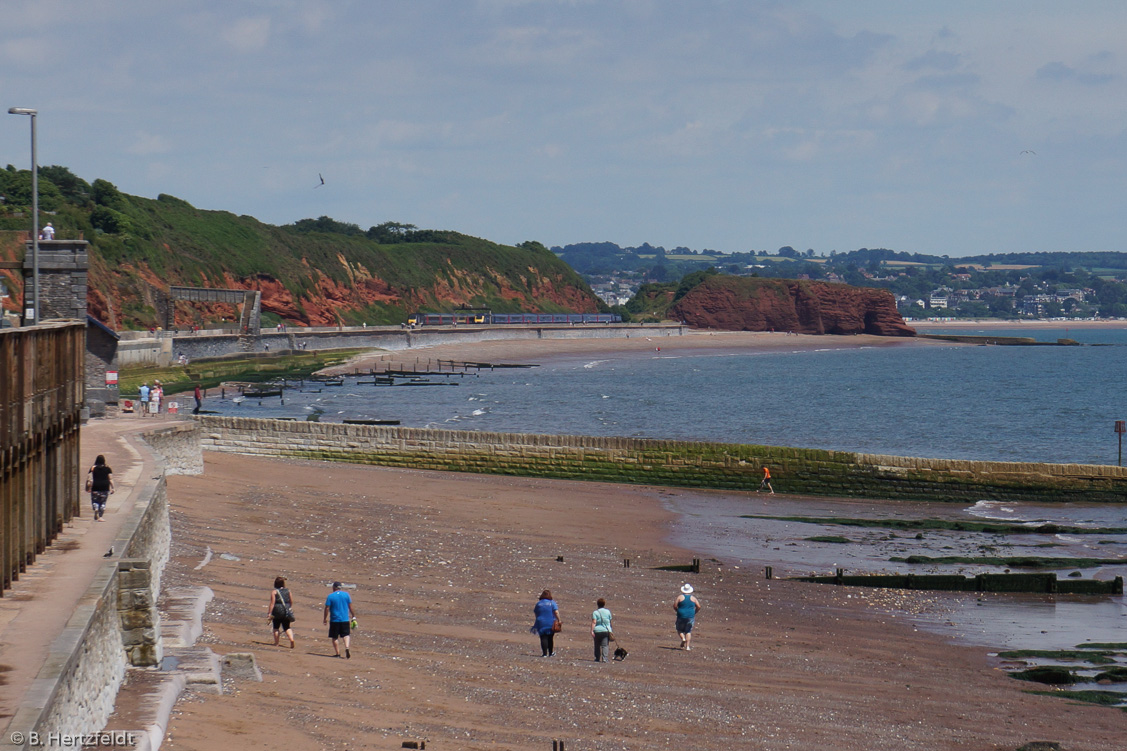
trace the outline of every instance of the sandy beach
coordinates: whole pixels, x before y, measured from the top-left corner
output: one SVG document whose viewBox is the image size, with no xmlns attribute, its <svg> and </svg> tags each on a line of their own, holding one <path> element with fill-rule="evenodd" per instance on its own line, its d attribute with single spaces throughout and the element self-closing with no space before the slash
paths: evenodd
<svg viewBox="0 0 1127 751">
<path fill-rule="evenodd" d="M 705 558 L 700 575 L 660 568 L 689 562 L 694 554 L 665 542 L 674 519 L 660 504 L 666 489 L 400 470 L 207 454 L 205 476 L 170 478 L 175 543 L 166 585 L 208 585 L 217 595 L 206 612 L 204 641 L 218 653 L 254 651 L 265 681 L 228 683 L 224 696 L 188 692 L 177 705 L 165 746 L 173 749 L 270 748 L 281 742 L 291 749 L 394 749 L 407 740 L 426 740 L 429 749 L 545 749 L 561 738 L 569 749 L 675 749 L 701 747 L 764 749 L 1014 749 L 1031 740 L 1056 740 L 1072 751 L 1122 748 L 1125 713 L 1027 693 L 1038 686 L 1017 682 L 995 667 L 984 649 L 952 646 L 870 606 L 877 602 L 912 609 L 911 593 L 849 591 L 763 578 L 763 573 Z M 322 604 L 334 578 L 346 583 L 360 620 L 349 660 L 335 659 L 322 622 Z M 278 573 L 288 578 L 296 600 L 297 649 L 273 646 L 266 614 L 271 582 Z M 528 633 L 533 603 L 543 588 L 553 589 L 565 623 L 553 658 L 541 658 L 537 637 Z M 607 598 L 626 661 L 594 663 L 589 620 L 597 597 Z M 687 579 L 703 604 L 691 653 L 678 650 L 671 602 Z"/>
<path fill-rule="evenodd" d="M 610 356 L 639 357 L 658 353 L 690 355 L 748 352 L 780 352 L 881 347 L 958 346 L 942 341 L 912 338 L 883 337 L 868 335 L 838 336 L 797 335 L 778 332 L 719 332 L 686 329 L 682 336 L 648 336 L 644 327 L 628 338 L 600 338 L 499 340 L 440 345 L 393 352 L 365 355 L 328 372 L 352 371 L 357 368 L 366 369 L 379 361 L 402 362 L 426 361 L 431 358 L 463 362 L 516 363 L 542 362 L 552 360 Z"/>
<path fill-rule="evenodd" d="M 557 738 L 570 750 L 733 748 L 744 749 L 1014 749 L 1034 740 L 1058 741 L 1069 751 L 1121 749 L 1127 720 L 1124 712 L 1028 693 L 1043 687 L 1011 680 L 984 648 L 957 646 L 917 629 L 904 617 L 921 593 L 848 590 L 765 578 L 763 570 L 705 557 L 700 574 L 667 569 L 700 556 L 668 542 L 677 519 L 661 502 L 679 490 L 252 458 L 208 453 L 203 476 L 168 478 L 175 540 L 165 586 L 208 586 L 214 591 L 201 640 L 218 653 L 254 652 L 264 682 L 228 681 L 223 696 L 188 690 L 175 707 L 165 748 L 398 749 L 406 741 L 425 741 L 430 749 L 549 749 Z M 643 356 L 651 350 L 697 352 L 875 346 L 951 346 L 926 340 L 704 332 L 669 338 L 501 341 L 372 355 L 364 359 L 423 357 L 490 362 L 531 362 L 560 357 Z M 322 606 L 332 580 L 343 581 L 354 600 L 359 623 L 349 660 L 335 658 L 322 621 Z M 274 647 L 266 612 L 274 576 L 285 575 L 295 597 L 297 648 Z M 547 587 L 554 592 L 564 623 L 555 658 L 541 658 L 537 637 L 529 633 L 536 596 Z M 606 597 L 626 661 L 594 663 L 589 621 L 597 597 Z M 685 580 L 692 583 L 702 604 L 691 652 L 681 651 L 674 630 L 673 601 Z"/>
</svg>

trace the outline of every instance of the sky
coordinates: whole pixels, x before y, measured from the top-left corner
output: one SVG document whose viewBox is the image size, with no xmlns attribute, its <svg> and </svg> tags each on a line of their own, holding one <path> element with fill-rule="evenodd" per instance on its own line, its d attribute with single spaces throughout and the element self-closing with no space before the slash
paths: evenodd
<svg viewBox="0 0 1127 751">
<path fill-rule="evenodd" d="M 828 254 L 864 247 L 956 256 L 1004 252 L 1127 250 L 1127 4 L 1121 0 L 768 1 L 744 0 L 347 0 L 0 0 L 0 165 L 30 166 L 30 118 L 6 114 L 9 107 L 37 108 L 39 164 L 60 164 L 90 182 L 101 177 L 129 194 L 154 198 L 164 192 L 204 209 L 226 210 L 278 225 L 325 215 L 366 228 L 388 221 L 458 231 L 508 245 L 535 239 L 549 246 L 601 241 L 735 252 L 793 247 Z"/>
</svg>

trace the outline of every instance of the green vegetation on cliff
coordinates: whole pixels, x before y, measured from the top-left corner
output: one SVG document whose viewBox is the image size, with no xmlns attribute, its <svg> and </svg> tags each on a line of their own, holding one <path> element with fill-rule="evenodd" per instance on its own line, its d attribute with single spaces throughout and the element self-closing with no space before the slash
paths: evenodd
<svg viewBox="0 0 1127 751">
<path fill-rule="evenodd" d="M 90 311 L 115 329 L 164 325 L 161 309 L 169 285 L 262 290 L 264 319 L 321 325 L 343 323 L 399 323 L 415 310 L 444 311 L 464 305 L 490 308 L 496 311 L 595 312 L 602 307 L 584 280 L 540 243 L 530 241 L 513 248 L 451 231 L 421 230 L 406 224 L 386 222 L 366 230 L 328 218 L 306 219 L 281 227 L 265 224 L 251 217 L 198 209 L 183 200 L 164 194 L 152 199 L 124 194 L 104 179 L 89 183 L 56 165 L 40 170 L 41 225 L 51 220 L 60 239 L 82 237 L 91 242 Z M 0 170 L 0 230 L 27 231 L 30 200 L 30 171 Z M 233 305 L 175 305 L 175 325 L 206 324 L 235 316 Z"/>
</svg>

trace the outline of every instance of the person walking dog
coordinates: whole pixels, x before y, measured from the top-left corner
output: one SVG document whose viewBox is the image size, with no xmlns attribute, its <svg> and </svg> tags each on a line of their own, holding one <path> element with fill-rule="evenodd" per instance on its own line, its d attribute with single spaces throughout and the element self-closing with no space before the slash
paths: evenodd
<svg viewBox="0 0 1127 751">
<path fill-rule="evenodd" d="M 609 644 L 612 634 L 612 628 L 611 624 L 612 616 L 611 612 L 606 606 L 605 598 L 598 598 L 597 603 L 597 608 L 592 615 L 591 632 L 594 644 L 594 658 L 596 662 L 609 662 Z"/>
</svg>

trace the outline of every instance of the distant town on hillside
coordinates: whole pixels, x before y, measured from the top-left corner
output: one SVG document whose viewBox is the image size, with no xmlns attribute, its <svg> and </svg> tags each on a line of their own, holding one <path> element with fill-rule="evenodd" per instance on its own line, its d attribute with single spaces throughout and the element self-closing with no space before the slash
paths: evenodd
<svg viewBox="0 0 1127 751">
<path fill-rule="evenodd" d="M 710 268 L 723 274 L 820 280 L 887 289 L 895 295 L 900 312 L 908 319 L 935 317 L 976 318 L 1054 318 L 1127 317 L 1127 252 L 1062 252 L 994 254 L 953 258 L 867 248 L 826 254 L 784 246 L 776 251 L 757 250 L 730 254 L 680 247 L 670 250 L 648 244 L 623 248 L 613 243 L 603 242 L 551 247 L 552 251 L 586 278 L 597 295 L 610 306 L 625 305 L 643 284 L 674 281 L 689 273 Z"/>
</svg>

